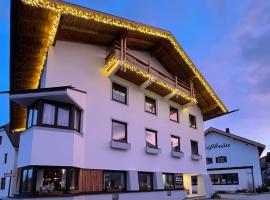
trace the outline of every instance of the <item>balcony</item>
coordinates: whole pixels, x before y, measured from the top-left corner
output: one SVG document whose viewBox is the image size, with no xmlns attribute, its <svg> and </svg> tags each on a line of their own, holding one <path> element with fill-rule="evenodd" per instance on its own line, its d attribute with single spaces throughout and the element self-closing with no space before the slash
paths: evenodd
<svg viewBox="0 0 270 200">
<path fill-rule="evenodd" d="M 120 77 L 137 85 L 142 88 L 153 92 L 161 96 L 166 100 L 171 100 L 181 105 L 189 103 L 195 103 L 197 102 L 194 96 L 193 87 L 180 80 L 177 76 L 172 76 L 171 74 L 162 72 L 153 66 L 149 63 L 127 51 L 123 52 L 118 45 L 114 45 L 108 52 L 106 59 L 106 64 L 104 68 L 106 74 L 109 78 L 114 75 Z"/>
</svg>

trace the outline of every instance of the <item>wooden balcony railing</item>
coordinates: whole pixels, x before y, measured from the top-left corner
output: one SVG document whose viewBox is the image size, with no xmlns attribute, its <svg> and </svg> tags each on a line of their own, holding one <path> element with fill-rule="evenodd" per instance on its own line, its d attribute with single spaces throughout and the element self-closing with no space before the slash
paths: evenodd
<svg viewBox="0 0 270 200">
<path fill-rule="evenodd" d="M 113 47 L 109 49 L 106 57 L 106 61 L 110 60 L 111 57 L 114 57 L 120 60 L 121 60 L 121 58 L 128 64 L 133 66 L 144 72 L 152 75 L 163 82 L 172 87 L 181 91 L 185 93 L 186 95 L 191 96 L 191 88 L 188 84 L 181 80 L 176 76 L 174 76 L 168 73 L 160 71 L 160 70 L 154 67 L 150 63 L 135 55 L 128 51 L 126 51 L 125 55 L 121 55 L 121 50 L 119 46 L 115 45 Z"/>
</svg>

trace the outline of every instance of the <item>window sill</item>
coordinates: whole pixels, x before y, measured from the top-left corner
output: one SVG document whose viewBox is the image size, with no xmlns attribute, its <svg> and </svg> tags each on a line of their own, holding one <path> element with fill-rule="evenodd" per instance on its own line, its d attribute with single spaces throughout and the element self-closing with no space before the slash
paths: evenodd
<svg viewBox="0 0 270 200">
<path fill-rule="evenodd" d="M 146 146 L 145 148 L 145 152 L 149 154 L 160 154 L 161 153 L 161 149 L 157 148 L 151 148 Z"/>
<path fill-rule="evenodd" d="M 118 103 L 122 105 L 126 105 L 127 107 L 128 103 L 126 102 L 122 102 L 115 99 L 111 99 L 112 101 Z"/>
<path fill-rule="evenodd" d="M 197 154 L 192 154 L 191 156 L 192 160 L 194 160 L 198 161 L 202 159 L 202 156 L 200 154 L 196 155 Z"/>
<path fill-rule="evenodd" d="M 175 120 L 169 119 L 170 121 L 178 124 L 180 123 L 178 119 L 177 121 Z"/>
<path fill-rule="evenodd" d="M 121 142 L 113 140 L 112 139 L 110 143 L 111 147 L 112 148 L 124 150 L 128 150 L 131 149 L 131 144 L 129 143 Z"/>
<path fill-rule="evenodd" d="M 179 158 L 184 157 L 184 153 L 182 151 L 176 152 L 178 151 L 171 151 L 171 156 L 175 158 Z"/>
<path fill-rule="evenodd" d="M 145 112 L 151 114 L 155 116 L 157 116 L 157 113 L 156 112 L 152 112 L 145 110 Z"/>
</svg>

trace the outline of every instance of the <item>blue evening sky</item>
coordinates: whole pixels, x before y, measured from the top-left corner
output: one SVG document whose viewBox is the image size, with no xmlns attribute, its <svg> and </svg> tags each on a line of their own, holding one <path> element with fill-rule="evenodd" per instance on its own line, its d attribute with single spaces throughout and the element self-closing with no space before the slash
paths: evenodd
<svg viewBox="0 0 270 200">
<path fill-rule="evenodd" d="M 270 58 L 269 54 L 270 50 L 270 0 L 244 0 L 240 1 L 230 0 L 173 0 L 169 1 L 149 0 L 148 1 L 142 0 L 131 1 L 123 0 L 94 0 L 90 1 L 86 0 L 69 0 L 69 2 L 97 10 L 158 27 L 171 31 L 177 39 L 198 68 L 230 110 L 240 108 L 239 112 L 212 120 L 205 123 L 205 128 L 212 126 L 221 129 L 230 128 L 232 133 L 266 144 L 268 151 L 270 146 Z M 3 0 L 0 4 L 0 91 L 9 90 L 9 14 L 10 4 L 9 0 Z M 0 125 L 8 122 L 9 118 L 9 107 L 7 95 L 0 95 Z"/>
</svg>

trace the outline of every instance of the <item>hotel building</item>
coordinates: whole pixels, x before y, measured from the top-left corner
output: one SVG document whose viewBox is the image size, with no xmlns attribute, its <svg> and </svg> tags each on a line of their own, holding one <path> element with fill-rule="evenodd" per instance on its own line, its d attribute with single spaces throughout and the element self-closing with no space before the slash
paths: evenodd
<svg viewBox="0 0 270 200">
<path fill-rule="evenodd" d="M 228 113 L 227 109 L 189 58 L 170 32 L 118 17 L 55 0 L 12 0 L 11 16 L 10 105 L 10 124 L 12 134 L 20 134 L 20 140 L 18 158 L 18 175 L 15 195 L 22 197 L 42 197 L 49 196 L 53 198 L 61 196 L 71 199 L 183 199 L 187 196 L 209 196 L 212 192 L 210 179 L 207 173 L 203 122 Z"/>
<path fill-rule="evenodd" d="M 210 128 L 205 131 L 206 154 L 207 170 L 212 182 L 213 187 L 215 191 L 234 191 L 241 190 L 254 191 L 257 187 L 262 185 L 262 178 L 260 164 L 260 157 L 262 153 L 265 148 L 265 145 L 253 141 L 236 135 L 232 134 L 228 128 L 226 131 L 219 130 L 215 128 Z"/>
</svg>

